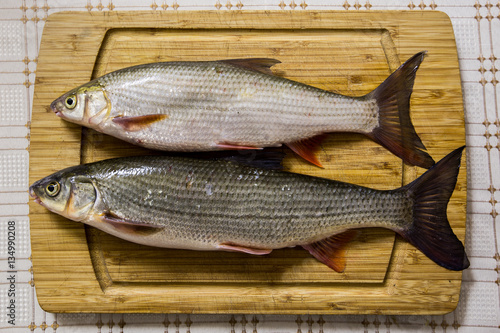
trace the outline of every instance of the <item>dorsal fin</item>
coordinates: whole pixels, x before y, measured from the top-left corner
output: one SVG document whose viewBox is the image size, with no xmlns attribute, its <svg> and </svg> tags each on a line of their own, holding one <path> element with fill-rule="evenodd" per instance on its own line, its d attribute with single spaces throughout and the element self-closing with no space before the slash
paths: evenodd
<svg viewBox="0 0 500 333">
<path fill-rule="evenodd" d="M 259 72 L 270 75 L 274 75 L 270 68 L 275 65 L 281 63 L 279 60 L 270 58 L 245 58 L 243 59 L 234 59 L 222 60 L 222 62 L 235 66 Z"/>
<path fill-rule="evenodd" d="M 251 167 L 272 170 L 282 170 L 283 168 L 282 162 L 286 154 L 278 151 L 273 151 L 261 150 L 257 149 L 251 150 L 240 150 L 236 151 L 232 150 L 222 151 L 196 152 L 188 152 L 176 154 L 178 156 L 206 160 L 224 160 Z"/>
<path fill-rule="evenodd" d="M 247 151 L 238 151 L 238 153 L 222 158 L 222 159 L 238 163 L 239 164 L 257 168 L 265 169 L 270 170 L 282 170 L 283 168 L 282 162 L 286 154 L 281 152 L 273 151 L 245 150 Z"/>
</svg>

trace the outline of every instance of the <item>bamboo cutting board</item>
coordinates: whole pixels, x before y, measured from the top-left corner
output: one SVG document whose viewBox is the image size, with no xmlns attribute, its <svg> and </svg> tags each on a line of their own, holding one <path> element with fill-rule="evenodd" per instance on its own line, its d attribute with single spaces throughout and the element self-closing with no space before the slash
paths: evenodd
<svg viewBox="0 0 500 333">
<path fill-rule="evenodd" d="M 405 12 L 345 12 L 285 11 L 257 12 L 225 11 L 177 12 L 67 12 L 50 15 L 45 25 L 38 61 L 31 128 L 30 161 L 30 183 L 67 166 L 114 157 L 141 154 L 158 154 L 61 120 L 46 109 L 50 102 L 70 89 L 111 71 L 124 67 L 149 62 L 179 60 L 207 60 L 254 57 L 277 58 L 282 62 L 272 68 L 275 74 L 346 95 L 357 96 L 370 92 L 404 61 L 421 50 L 428 50 L 428 55 L 418 72 L 411 101 L 411 115 L 417 132 L 436 161 L 465 143 L 462 97 L 456 47 L 450 20 L 445 14 L 433 11 Z M 423 314 L 438 314 L 453 311 L 458 301 L 462 273 L 438 267 L 413 247 L 389 231 L 377 229 L 364 230 L 348 249 L 347 269 L 342 274 L 336 273 L 317 261 L 302 249 L 282 249 L 263 257 L 236 253 L 187 251 L 154 248 L 130 243 L 53 214 L 31 200 L 30 214 L 34 278 L 39 302 L 44 310 L 52 312 L 133 312 L 222 313 Z M 286 170 L 340 180 L 381 189 L 395 188 L 407 183 L 423 173 L 423 169 L 404 166 L 398 158 L 364 137 L 352 134 L 334 134 L 322 144 L 319 158 L 325 169 L 313 167 L 283 148 L 287 155 L 284 164 Z M 463 162 L 458 184 L 448 208 L 448 217 L 455 232 L 463 242 L 465 236 L 466 170 Z"/>
</svg>

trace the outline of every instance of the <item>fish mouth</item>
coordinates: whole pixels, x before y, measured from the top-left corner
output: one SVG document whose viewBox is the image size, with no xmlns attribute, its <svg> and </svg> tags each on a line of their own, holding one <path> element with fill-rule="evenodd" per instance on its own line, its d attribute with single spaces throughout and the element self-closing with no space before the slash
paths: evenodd
<svg viewBox="0 0 500 333">
<path fill-rule="evenodd" d="M 56 106 L 57 101 L 54 101 L 46 108 L 48 112 L 52 111 L 53 112 L 59 117 L 62 117 L 62 112 L 58 110 L 58 108 Z"/>
<path fill-rule="evenodd" d="M 41 200 L 40 199 L 35 193 L 32 187 L 29 188 L 29 193 L 30 195 L 36 203 L 43 205 Z"/>
</svg>

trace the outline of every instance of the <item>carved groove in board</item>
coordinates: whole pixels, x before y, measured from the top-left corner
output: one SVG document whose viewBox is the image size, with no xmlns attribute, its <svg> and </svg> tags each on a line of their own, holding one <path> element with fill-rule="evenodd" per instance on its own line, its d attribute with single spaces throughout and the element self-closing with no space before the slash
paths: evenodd
<svg viewBox="0 0 500 333">
<path fill-rule="evenodd" d="M 106 293 L 106 290 L 114 284 L 110 276 L 103 256 L 103 252 L 101 246 L 101 241 L 99 235 L 100 231 L 92 227 L 85 225 L 85 231 L 86 237 L 89 249 L 89 252 L 93 268 L 98 282 L 102 291 Z"/>
</svg>

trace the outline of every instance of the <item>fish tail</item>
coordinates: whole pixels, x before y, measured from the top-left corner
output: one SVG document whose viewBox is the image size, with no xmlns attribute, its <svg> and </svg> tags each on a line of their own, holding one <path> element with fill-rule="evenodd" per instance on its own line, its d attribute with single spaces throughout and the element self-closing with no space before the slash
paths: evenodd
<svg viewBox="0 0 500 333">
<path fill-rule="evenodd" d="M 404 238 L 416 247 L 432 260 L 441 266 L 451 270 L 462 270 L 469 267 L 469 262 L 463 244 L 454 233 L 447 218 L 447 205 L 455 187 L 459 171 L 462 152 L 466 146 L 462 146 L 450 153 L 416 180 L 402 188 L 407 191 L 409 197 L 413 199 L 413 222 L 404 230 L 395 230 Z"/>
<path fill-rule="evenodd" d="M 423 51 L 416 54 L 408 60 L 394 72 L 378 87 L 366 96 L 366 99 L 375 99 L 379 110 L 379 126 L 367 135 L 373 140 L 386 148 L 394 154 L 402 159 L 405 163 L 429 169 L 434 163 L 434 159 L 427 153 L 424 145 L 415 130 L 411 121 L 409 109 L 410 103 L 410 97 L 412 93 L 416 73 L 427 52 Z"/>
</svg>

